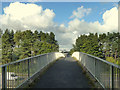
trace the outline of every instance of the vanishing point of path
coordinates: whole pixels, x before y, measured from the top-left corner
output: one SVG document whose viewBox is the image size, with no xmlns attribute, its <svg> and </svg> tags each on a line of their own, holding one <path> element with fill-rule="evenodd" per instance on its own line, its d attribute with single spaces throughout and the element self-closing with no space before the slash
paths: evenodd
<svg viewBox="0 0 120 90">
<path fill-rule="evenodd" d="M 34 86 L 31 87 L 33 88 L 90 88 L 90 84 L 89 86 L 88 81 L 89 81 L 82 72 L 82 69 L 81 68 L 74 59 L 70 57 L 65 57 L 67 58 L 63 58 L 55 62 L 55 64 L 52 64 L 54 65 L 50 67 L 40 79 L 36 82 Z"/>
</svg>

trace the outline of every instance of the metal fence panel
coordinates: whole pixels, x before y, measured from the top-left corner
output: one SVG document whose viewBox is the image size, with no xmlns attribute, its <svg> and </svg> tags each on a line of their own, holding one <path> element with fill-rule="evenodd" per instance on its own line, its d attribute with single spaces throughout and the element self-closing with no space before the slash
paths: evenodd
<svg viewBox="0 0 120 90">
<path fill-rule="evenodd" d="M 115 66 L 113 70 L 114 72 L 114 78 L 113 76 L 114 80 L 114 88 L 120 88 L 120 69 L 116 68 Z"/>
<path fill-rule="evenodd" d="M 27 81 L 34 75 L 47 65 L 51 62 L 60 57 L 63 57 L 65 55 L 60 55 L 62 54 L 61 53 L 55 52 L 53 53 L 44 54 L 40 55 L 34 56 L 27 58 L 17 61 L 3 65 L 0 66 L 0 89 L 3 88 L 17 88 L 23 84 L 23 83 Z M 55 53 L 60 54 L 58 58 L 57 56 L 56 58 L 56 55 L 54 54 L 57 54 Z"/>
<path fill-rule="evenodd" d="M 0 66 L 0 90 L 2 87 L 2 68 Z"/>
<path fill-rule="evenodd" d="M 102 86 L 104 88 L 120 88 L 120 68 L 119 66 L 114 64 L 107 61 L 91 55 L 84 53 L 80 52 L 75 52 L 74 52 L 72 56 L 77 58 L 79 57 L 79 61 L 80 61 L 83 66 L 86 67 L 86 68 L 95 78 Z M 78 53 L 79 53 L 79 55 L 78 57 Z"/>
</svg>

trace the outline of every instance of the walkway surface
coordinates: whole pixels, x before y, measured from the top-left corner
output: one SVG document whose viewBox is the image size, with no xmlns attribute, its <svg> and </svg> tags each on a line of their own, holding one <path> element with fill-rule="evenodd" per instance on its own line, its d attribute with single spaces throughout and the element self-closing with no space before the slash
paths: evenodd
<svg viewBox="0 0 120 90">
<path fill-rule="evenodd" d="M 34 86 L 31 87 L 33 88 L 90 88 L 90 84 L 89 86 L 88 81 L 89 81 L 82 72 L 82 69 L 81 68 L 74 59 L 70 57 L 65 57 L 67 58 L 63 58 L 55 62 L 56 63 L 47 70 L 49 71 L 46 71 L 44 75 L 38 80 Z"/>
</svg>

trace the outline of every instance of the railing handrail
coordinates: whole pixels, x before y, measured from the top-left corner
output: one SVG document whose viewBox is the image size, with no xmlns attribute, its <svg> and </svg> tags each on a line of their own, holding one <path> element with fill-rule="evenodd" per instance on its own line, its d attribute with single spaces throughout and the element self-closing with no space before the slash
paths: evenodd
<svg viewBox="0 0 120 90">
<path fill-rule="evenodd" d="M 47 54 L 56 53 L 54 52 L 49 52 L 51 53 L 46 53 L 34 56 L 29 57 L 19 60 L 11 62 L 6 64 L 0 65 L 0 67 L 4 67 L 9 65 L 17 63 L 28 60 L 29 59 L 35 58 L 36 57 L 43 56 Z"/>
<path fill-rule="evenodd" d="M 100 58 L 86 53 L 80 52 L 81 53 L 85 54 L 91 57 L 101 61 L 105 63 L 111 65 L 109 66 L 113 66 L 120 69 L 120 66 L 116 64 L 112 63 Z"/>
</svg>

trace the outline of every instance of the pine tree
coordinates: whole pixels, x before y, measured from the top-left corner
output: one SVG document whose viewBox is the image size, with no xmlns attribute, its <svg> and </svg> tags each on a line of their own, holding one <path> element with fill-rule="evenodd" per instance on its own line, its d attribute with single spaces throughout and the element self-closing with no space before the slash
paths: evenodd
<svg viewBox="0 0 120 90">
<path fill-rule="evenodd" d="M 6 30 L 2 37 L 2 63 L 5 64 L 3 63 L 8 63 L 12 61 L 12 49 L 11 38 L 12 38 L 10 34 L 10 32 L 7 28 Z"/>
</svg>

